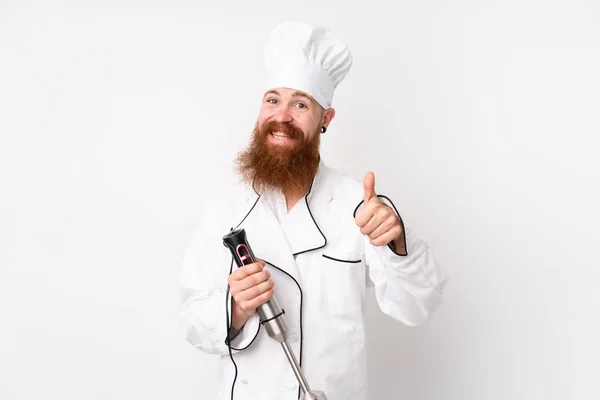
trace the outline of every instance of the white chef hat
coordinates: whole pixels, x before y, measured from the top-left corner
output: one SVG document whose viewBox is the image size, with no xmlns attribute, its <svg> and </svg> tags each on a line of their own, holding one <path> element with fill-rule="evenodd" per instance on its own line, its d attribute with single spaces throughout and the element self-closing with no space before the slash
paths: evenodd
<svg viewBox="0 0 600 400">
<path fill-rule="evenodd" d="M 277 88 L 289 88 L 304 92 L 312 96 L 324 109 L 331 108 L 334 92 L 337 87 L 350 71 L 352 64 L 352 56 L 346 45 L 334 37 L 330 31 L 322 27 L 315 27 L 305 23 L 293 21 L 285 21 L 277 26 L 269 35 L 264 45 L 264 58 L 267 75 L 265 92 Z"/>
</svg>

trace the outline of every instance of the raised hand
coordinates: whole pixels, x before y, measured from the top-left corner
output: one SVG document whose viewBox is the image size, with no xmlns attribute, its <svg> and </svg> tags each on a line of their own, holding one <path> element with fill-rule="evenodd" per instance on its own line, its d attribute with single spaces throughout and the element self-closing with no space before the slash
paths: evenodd
<svg viewBox="0 0 600 400">
<path fill-rule="evenodd" d="M 372 245 L 377 246 L 383 246 L 388 244 L 392 241 L 397 241 L 403 237 L 403 230 L 399 219 L 395 212 L 378 198 L 375 189 L 375 177 L 372 172 L 368 172 L 365 176 L 363 181 L 364 195 L 364 206 L 356 213 L 355 222 L 360 228 L 361 233 L 368 236 Z"/>
</svg>

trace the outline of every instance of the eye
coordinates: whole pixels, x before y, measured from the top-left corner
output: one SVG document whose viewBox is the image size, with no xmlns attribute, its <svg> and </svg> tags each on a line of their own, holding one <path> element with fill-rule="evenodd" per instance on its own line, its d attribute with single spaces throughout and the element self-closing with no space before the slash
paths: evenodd
<svg viewBox="0 0 600 400">
<path fill-rule="evenodd" d="M 297 107 L 302 109 L 306 109 L 307 107 L 307 105 L 303 103 L 299 102 L 301 103 L 297 103 Z"/>
<path fill-rule="evenodd" d="M 273 98 L 270 98 L 266 100 L 266 102 L 272 104 L 276 104 L 277 102 L 277 100 Z"/>
</svg>

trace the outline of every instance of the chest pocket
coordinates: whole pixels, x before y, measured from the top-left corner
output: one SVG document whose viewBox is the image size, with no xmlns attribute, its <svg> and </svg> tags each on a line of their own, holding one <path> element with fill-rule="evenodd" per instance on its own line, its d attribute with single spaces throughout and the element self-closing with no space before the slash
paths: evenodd
<svg viewBox="0 0 600 400">
<path fill-rule="evenodd" d="M 364 260 L 356 252 L 339 250 L 334 248 L 325 248 L 321 255 L 321 260 L 319 260 L 321 275 L 325 282 L 324 288 L 326 292 L 322 294 L 328 305 L 332 316 L 345 317 L 353 316 L 354 318 L 362 312 L 363 302 L 363 296 L 365 292 L 365 279 L 366 273 Z"/>
</svg>

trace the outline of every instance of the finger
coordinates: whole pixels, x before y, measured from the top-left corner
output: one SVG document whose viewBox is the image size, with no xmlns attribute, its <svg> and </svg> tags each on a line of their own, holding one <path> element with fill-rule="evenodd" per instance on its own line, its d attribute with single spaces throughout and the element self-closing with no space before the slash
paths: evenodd
<svg viewBox="0 0 600 400">
<path fill-rule="evenodd" d="M 263 304 L 270 300 L 270 299 L 273 295 L 274 291 L 273 289 L 270 289 L 265 292 L 251 300 L 244 302 L 244 306 L 249 310 L 254 310 Z"/>
<path fill-rule="evenodd" d="M 379 225 L 385 221 L 389 214 L 390 210 L 386 207 L 378 205 L 373 202 L 371 202 L 368 207 L 372 215 L 372 218 L 361 226 L 361 233 L 368 235 L 372 233 Z"/>
<path fill-rule="evenodd" d="M 363 181 L 364 195 L 364 202 L 367 203 L 372 198 L 376 196 L 375 191 L 375 180 L 374 173 L 372 172 L 368 172 L 365 176 Z"/>
<path fill-rule="evenodd" d="M 257 285 L 251 287 L 236 294 L 235 298 L 239 302 L 250 301 L 261 295 L 274 287 L 274 281 L 269 279 Z"/>
<path fill-rule="evenodd" d="M 370 204 L 367 204 L 367 205 L 361 208 L 357 213 L 355 217 L 355 223 L 361 228 L 365 226 L 373 217 L 375 209 L 375 207 Z"/>
<path fill-rule="evenodd" d="M 375 239 L 370 239 L 370 243 L 375 246 L 382 246 L 386 245 L 390 242 L 396 237 L 398 233 L 396 229 L 393 229 Z"/>
<path fill-rule="evenodd" d="M 360 232 L 365 235 L 369 235 L 380 225 L 381 221 L 380 217 L 379 217 L 374 213 L 369 221 L 366 223 L 361 227 Z"/>
<path fill-rule="evenodd" d="M 377 227 L 367 234 L 372 240 L 376 239 L 380 236 L 384 234 L 394 227 L 397 222 L 395 215 L 388 215 Z"/>
<path fill-rule="evenodd" d="M 271 275 L 268 270 L 263 270 L 238 281 L 232 282 L 231 286 L 232 294 L 238 293 L 245 290 L 258 285 L 270 279 Z"/>
<path fill-rule="evenodd" d="M 230 276 L 230 281 L 239 281 L 245 279 L 245 278 L 263 270 L 265 265 L 264 261 L 260 260 L 257 262 L 245 265 L 236 269 Z"/>
</svg>

